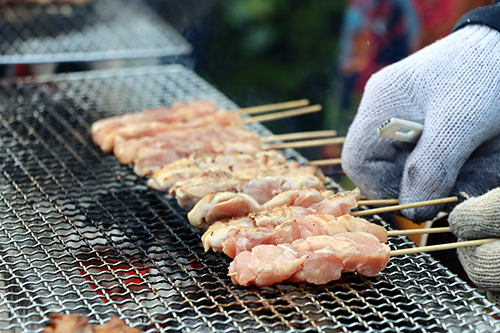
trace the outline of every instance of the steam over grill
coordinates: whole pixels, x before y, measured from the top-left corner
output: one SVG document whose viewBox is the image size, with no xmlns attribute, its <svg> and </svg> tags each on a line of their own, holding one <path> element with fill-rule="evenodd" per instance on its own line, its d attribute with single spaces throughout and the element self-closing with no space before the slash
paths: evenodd
<svg viewBox="0 0 500 333">
<path fill-rule="evenodd" d="M 103 323 L 116 314 L 129 324 L 150 332 L 499 332 L 498 310 L 428 255 L 392 257 L 387 269 L 374 278 L 365 278 L 355 274 L 345 274 L 341 280 L 323 286 L 286 284 L 262 288 L 234 286 L 226 274 L 229 261 L 225 256 L 203 251 L 199 231 L 190 226 L 183 211 L 173 201 L 146 187 L 144 179 L 137 177 L 129 166 L 120 165 L 112 155 L 103 154 L 92 142 L 89 130 L 94 121 L 110 116 L 180 101 L 211 100 L 223 107 L 233 109 L 237 106 L 185 67 L 171 66 L 53 76 L 18 83 L 5 81 L 0 84 L 0 167 L 0 332 L 42 331 L 51 312 L 87 314 L 93 324 Z M 400 248 L 413 245 L 405 237 L 390 238 L 391 248 Z M 254 128 L 264 136 L 270 133 L 258 124 Z M 304 160 L 298 155 L 288 150 L 289 159 Z M 375 222 L 387 225 L 378 218 Z"/>
<path fill-rule="evenodd" d="M 109 59 L 127 59 L 187 55 L 191 50 L 191 46 L 169 25 L 159 17 L 141 0 L 93 0 L 89 5 L 16 5 L 0 4 L 0 29 L 1 33 L 0 48 L 0 64 L 7 64 L 55 62 L 104 60 Z"/>
</svg>

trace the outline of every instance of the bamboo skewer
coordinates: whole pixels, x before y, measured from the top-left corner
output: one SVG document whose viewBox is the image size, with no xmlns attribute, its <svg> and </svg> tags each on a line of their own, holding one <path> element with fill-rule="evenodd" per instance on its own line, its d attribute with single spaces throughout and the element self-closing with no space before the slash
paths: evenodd
<svg viewBox="0 0 500 333">
<path fill-rule="evenodd" d="M 249 118 L 242 119 L 242 124 L 247 124 L 257 122 L 262 122 L 274 120 L 291 117 L 320 111 L 323 107 L 320 105 L 314 105 L 306 107 L 292 110 L 262 115 Z"/>
<path fill-rule="evenodd" d="M 310 140 L 290 142 L 277 144 L 273 144 L 264 146 L 264 149 L 268 150 L 269 149 L 277 149 L 298 148 L 315 147 L 320 146 L 342 143 L 345 138 L 341 137 L 336 137 L 334 138 L 322 139 Z"/>
<path fill-rule="evenodd" d="M 236 111 L 235 112 L 241 115 L 244 114 L 253 114 L 265 112 L 281 110 L 286 109 L 290 109 L 309 105 L 309 99 L 302 99 L 298 100 L 286 102 L 272 104 L 257 106 L 252 107 L 242 108 Z"/>
<path fill-rule="evenodd" d="M 350 214 L 353 216 L 362 216 L 382 213 L 396 211 L 400 210 L 413 208 L 426 206 L 435 205 L 454 202 L 458 200 L 457 196 L 432 200 L 406 204 L 390 206 L 372 209 L 353 212 Z"/>
<path fill-rule="evenodd" d="M 390 205 L 396 205 L 400 202 L 399 201 L 398 199 L 381 199 L 379 200 L 359 200 L 358 203 L 359 206 L 365 205 L 368 206 Z"/>
<path fill-rule="evenodd" d="M 337 165 L 341 164 L 341 158 L 335 158 L 331 159 L 317 160 L 309 161 L 308 164 L 313 165 L 321 166 L 332 165 Z"/>
<path fill-rule="evenodd" d="M 390 257 L 395 256 L 408 254 L 412 254 L 424 252 L 430 252 L 444 250 L 454 249 L 462 247 L 482 245 L 493 241 L 500 240 L 499 238 L 488 238 L 486 239 L 481 239 L 468 241 L 464 241 L 444 244 L 434 245 L 419 247 L 398 250 L 394 250 L 390 252 Z"/>
<path fill-rule="evenodd" d="M 445 233 L 450 232 L 450 227 L 438 227 L 436 228 L 424 228 L 416 229 L 398 230 L 388 231 L 388 236 L 402 236 L 411 235 L 428 234 L 441 233 Z"/>
<path fill-rule="evenodd" d="M 322 131 L 314 131 L 306 132 L 290 133 L 270 136 L 261 138 L 261 141 L 265 143 L 269 142 L 278 141 L 289 141 L 307 139 L 320 138 L 337 136 L 337 132 L 334 130 L 324 130 Z"/>
</svg>

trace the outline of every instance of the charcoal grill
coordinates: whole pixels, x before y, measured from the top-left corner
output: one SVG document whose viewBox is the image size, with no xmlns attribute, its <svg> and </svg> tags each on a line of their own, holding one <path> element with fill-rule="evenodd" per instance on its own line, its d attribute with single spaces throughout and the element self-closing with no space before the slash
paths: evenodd
<svg viewBox="0 0 500 333">
<path fill-rule="evenodd" d="M 92 324 L 104 323 L 116 315 L 145 332 L 484 332 L 500 332 L 499 310 L 469 286 L 428 255 L 394 257 L 383 272 L 372 279 L 348 273 L 339 280 L 322 286 L 281 284 L 265 288 L 235 286 L 227 275 L 229 259 L 222 255 L 204 251 L 200 241 L 201 233 L 188 224 L 185 212 L 161 193 L 148 188 L 145 180 L 135 175 L 131 167 L 122 165 L 111 155 L 106 154 L 93 144 L 89 132 L 92 122 L 102 118 L 180 101 L 211 100 L 223 108 L 236 109 L 235 104 L 191 71 L 179 65 L 45 76 L 17 81 L 0 81 L 0 224 L 0 332 L 39 332 L 47 325 L 50 312 L 87 314 Z M 404 237 L 392 237 L 389 242 L 391 248 L 403 248 L 415 245 Z M 300 155 L 289 149 L 286 154 L 290 160 L 304 161 Z M 263 135 L 271 134 L 259 123 L 250 127 Z M 371 220 L 387 227 L 387 223 L 377 216 Z"/>
<path fill-rule="evenodd" d="M 0 4 L 0 64 L 14 64 L 67 62 L 164 57 L 184 55 L 190 53 L 192 48 L 190 44 L 167 23 L 154 13 L 148 5 L 141 0 L 95 0 L 87 5 L 53 4 L 49 5 L 24 5 Z"/>
</svg>

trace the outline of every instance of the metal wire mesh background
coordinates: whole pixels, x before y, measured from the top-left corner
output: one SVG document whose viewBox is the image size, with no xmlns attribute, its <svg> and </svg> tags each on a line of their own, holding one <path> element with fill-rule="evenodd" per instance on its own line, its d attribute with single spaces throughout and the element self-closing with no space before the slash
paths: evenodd
<svg viewBox="0 0 500 333">
<path fill-rule="evenodd" d="M 154 13 L 147 4 L 140 0 L 95 0 L 87 5 L 53 4 L 49 5 L 38 5 L 0 4 L 0 64 L 84 61 L 157 57 L 182 55 L 191 52 L 191 46 L 169 25 Z"/>
<path fill-rule="evenodd" d="M 500 332 L 500 322 L 496 320 L 498 310 L 428 255 L 393 257 L 385 270 L 374 278 L 365 278 L 355 274 L 346 274 L 339 280 L 322 286 L 282 284 L 263 288 L 235 286 L 227 275 L 229 259 L 222 255 L 204 251 L 200 239 L 201 233 L 190 226 L 183 211 L 174 202 L 146 186 L 146 181 L 134 174 L 130 166 L 121 165 L 113 155 L 106 154 L 93 144 L 89 133 L 90 125 L 98 119 L 179 101 L 212 100 L 222 107 L 233 109 L 237 106 L 192 72 L 178 65 L 42 77 L 34 80 L 0 82 L 0 282 L 0 332 L 40 332 L 47 324 L 50 313 L 86 313 L 93 324 L 104 323 L 116 314 L 130 325 L 149 332 Z M 389 243 L 393 249 L 413 246 L 405 237 L 392 237 Z M 263 135 L 270 133 L 257 123 L 252 127 Z M 287 151 L 288 158 L 302 160 L 292 151 Z M 376 223 L 387 224 L 375 218 Z"/>
</svg>

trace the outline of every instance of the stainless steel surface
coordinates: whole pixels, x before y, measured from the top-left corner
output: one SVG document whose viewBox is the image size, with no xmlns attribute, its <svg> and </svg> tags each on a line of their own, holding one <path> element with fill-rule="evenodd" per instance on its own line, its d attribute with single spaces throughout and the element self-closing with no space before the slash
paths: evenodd
<svg viewBox="0 0 500 333">
<path fill-rule="evenodd" d="M 167 23 L 154 13 L 147 4 L 140 0 L 95 0 L 87 5 L 53 4 L 49 5 L 38 5 L 0 4 L 0 64 L 26 64 L 31 63 L 91 61 L 117 59 L 151 58 L 183 55 L 191 52 L 191 45 Z"/>
<path fill-rule="evenodd" d="M 199 232 L 190 226 L 183 211 L 171 200 L 146 186 L 146 181 L 134 174 L 131 167 L 122 165 L 113 156 L 104 153 L 92 143 L 89 130 L 94 121 L 109 116 L 182 101 L 209 99 L 226 108 L 233 109 L 237 106 L 209 84 L 184 67 L 172 66 L 93 72 L 0 82 L 0 332 L 40 332 L 47 323 L 50 312 L 87 314 L 93 324 L 103 323 L 116 314 L 130 325 L 151 332 L 500 332 L 499 310 L 428 255 L 393 257 L 385 270 L 375 277 L 367 278 L 354 274 L 346 274 L 339 280 L 322 286 L 282 284 L 264 288 L 235 286 L 227 275 L 229 259 L 222 255 L 203 251 Z M 404 237 L 391 237 L 389 244 L 393 249 L 414 246 Z M 270 134 L 262 125 L 256 124 L 252 127 L 263 135 Z M 304 160 L 292 151 L 287 151 L 289 159 Z M 387 226 L 383 220 L 374 217 L 374 222 Z"/>
</svg>

